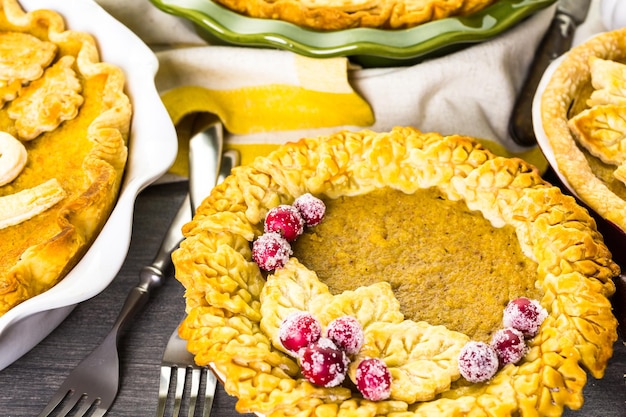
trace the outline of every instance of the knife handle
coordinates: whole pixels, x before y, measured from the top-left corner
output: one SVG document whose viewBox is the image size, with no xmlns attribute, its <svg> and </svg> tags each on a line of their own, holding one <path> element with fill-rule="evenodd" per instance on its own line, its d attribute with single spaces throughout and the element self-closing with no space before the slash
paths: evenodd
<svg viewBox="0 0 626 417">
<path fill-rule="evenodd" d="M 187 195 L 183 201 L 169 227 L 158 251 L 151 265 L 145 266 L 140 270 L 139 277 L 139 283 L 131 289 L 117 318 L 111 329 L 110 334 L 114 334 L 117 341 L 120 333 L 137 314 L 149 300 L 152 290 L 162 285 L 169 272 L 172 263 L 171 256 L 173 251 L 177 248 L 183 237 L 181 230 L 184 224 L 191 220 L 192 215 L 189 195 Z"/>
<path fill-rule="evenodd" d="M 568 15 L 557 12 L 552 21 L 539 46 L 514 105 L 509 122 L 509 133 L 516 144 L 523 146 L 531 146 L 536 144 L 536 139 L 534 134 L 532 118 L 532 103 L 538 86 L 545 71 L 551 62 L 570 49 L 576 27 L 575 23 Z"/>
</svg>

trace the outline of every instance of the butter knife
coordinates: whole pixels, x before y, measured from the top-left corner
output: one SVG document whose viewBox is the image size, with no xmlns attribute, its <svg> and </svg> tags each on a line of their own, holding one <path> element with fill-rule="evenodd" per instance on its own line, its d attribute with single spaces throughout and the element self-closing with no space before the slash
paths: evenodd
<svg viewBox="0 0 626 417">
<path fill-rule="evenodd" d="M 189 142 L 189 192 L 188 199 L 193 214 L 201 202 L 211 191 L 214 186 L 222 181 L 229 175 L 232 168 L 239 164 L 239 156 L 238 152 L 231 150 L 223 152 L 223 133 L 221 123 L 218 121 L 205 126 L 197 133 L 193 135 Z M 186 350 L 186 341 L 180 338 L 178 325 L 171 335 L 163 355 L 159 388 L 159 399 L 157 407 L 157 416 L 163 416 L 167 404 L 171 399 L 170 381 L 172 368 L 187 369 L 189 365 L 194 363 L 194 356 Z M 195 413 L 197 399 L 201 397 L 205 400 L 202 405 L 202 416 L 210 415 L 217 383 L 217 379 L 210 369 L 206 370 L 204 393 L 199 392 L 201 376 L 204 371 L 195 368 L 191 375 L 192 380 L 189 395 L 189 416 Z M 174 401 L 174 416 L 179 414 L 185 388 L 189 383 L 187 375 L 177 374 Z"/>
<path fill-rule="evenodd" d="M 541 78 L 549 64 L 571 48 L 575 31 L 578 26 L 586 20 L 591 0 L 559 0 L 554 17 L 540 44 L 528 71 L 525 81 L 517 97 L 509 121 L 509 133 L 516 144 L 524 146 L 531 146 L 536 144 L 536 138 L 533 131 L 532 114 L 532 102 Z"/>
<path fill-rule="evenodd" d="M 197 133 L 192 136 L 189 142 L 189 189 L 192 214 L 195 213 L 196 208 L 211 191 L 214 186 L 219 182 L 220 166 L 223 160 L 223 128 L 221 122 L 217 121 L 213 121 L 205 126 Z"/>
</svg>

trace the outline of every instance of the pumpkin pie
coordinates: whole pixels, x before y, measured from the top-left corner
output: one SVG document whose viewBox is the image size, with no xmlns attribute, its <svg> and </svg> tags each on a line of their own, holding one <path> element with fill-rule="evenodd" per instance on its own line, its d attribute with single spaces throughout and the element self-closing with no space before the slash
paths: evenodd
<svg viewBox="0 0 626 417">
<path fill-rule="evenodd" d="M 213 366 L 229 394 L 238 397 L 237 410 L 271 416 L 313 415 L 352 416 L 560 415 L 565 407 L 576 409 L 582 406 L 586 372 L 601 378 L 617 337 L 617 324 L 608 299 L 615 291 L 613 277 L 619 272 L 592 218 L 574 199 L 542 180 L 537 170 L 521 160 L 496 157 L 470 137 L 424 133 L 410 127 L 398 127 L 389 132 L 344 132 L 292 142 L 246 166 L 239 167 L 202 202 L 192 221 L 184 227 L 185 240 L 173 255 L 177 278 L 185 287 L 187 316 L 180 331 L 197 363 Z M 484 346 L 504 324 L 503 313 L 513 299 L 531 299 L 543 318 L 525 343 L 520 361 L 497 367 L 490 379 L 477 382 L 462 371 L 460 361 L 468 346 Z M 323 221 L 307 229 L 290 243 L 283 263 L 264 270 L 266 263 L 259 263 L 255 243 L 267 234 L 268 213 L 280 206 L 293 205 L 308 193 L 326 203 Z M 336 321 L 348 317 L 362 328 L 358 348 L 332 365 L 347 375 L 337 379 L 311 378 L 307 360 L 333 347 L 326 342 Z M 298 316 L 314 318 L 326 336 L 297 346 L 283 328 Z M 388 393 L 384 396 L 361 389 L 359 371 L 364 362 L 387 369 Z"/>
<path fill-rule="evenodd" d="M 251 17 L 283 20 L 306 28 L 318 30 L 337 30 L 360 27 L 391 29 L 403 29 L 408 28 L 431 21 L 452 16 L 462 16 L 474 13 L 492 4 L 496 0 L 460 0 L 456 1 L 438 0 L 280 0 L 216 0 L 216 2 L 234 11 Z"/>
<path fill-rule="evenodd" d="M 0 263 L 0 315 L 18 304 L 51 288 L 74 266 L 88 248 L 104 224 L 117 198 L 127 158 L 127 144 L 131 115 L 130 101 L 124 92 L 125 77 L 120 68 L 100 60 L 95 38 L 88 34 L 66 29 L 62 15 L 50 10 L 24 11 L 16 0 L 0 0 L 0 149 Z"/>
<path fill-rule="evenodd" d="M 566 54 L 551 76 L 541 97 L 542 125 L 551 148 L 553 149 L 558 168 L 579 197 L 592 209 L 605 219 L 626 230 L 626 113 L 626 28 L 598 35 L 576 47 Z"/>
</svg>

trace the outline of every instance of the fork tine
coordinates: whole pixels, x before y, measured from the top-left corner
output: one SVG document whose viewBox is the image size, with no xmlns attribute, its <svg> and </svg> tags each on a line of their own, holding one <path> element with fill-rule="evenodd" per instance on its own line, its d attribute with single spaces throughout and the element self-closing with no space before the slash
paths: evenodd
<svg viewBox="0 0 626 417">
<path fill-rule="evenodd" d="M 157 417 L 164 417 L 167 399 L 171 378 L 171 366 L 162 366 L 161 369 L 159 391 L 159 398 L 157 410 Z"/>
<path fill-rule="evenodd" d="M 185 339 L 181 339 L 176 328 L 170 337 L 164 353 L 161 368 L 161 379 L 159 389 L 159 399 L 157 409 L 157 417 L 163 417 L 167 412 L 167 416 L 177 417 L 184 415 L 188 417 L 198 416 L 209 417 L 211 412 L 217 380 L 213 372 L 206 366 L 199 366 L 195 363 L 193 355 L 187 351 Z"/>
<path fill-rule="evenodd" d="M 86 398 L 80 405 L 76 410 L 74 413 L 75 416 L 82 416 L 86 415 L 89 409 L 93 407 L 94 401 L 89 398 Z M 73 410 L 73 408 L 69 408 L 71 409 L 67 409 L 69 414 L 69 411 Z M 81 396 L 80 395 L 79 400 L 83 397 Z M 60 415 L 64 415 L 66 414 L 62 414 Z"/>
<path fill-rule="evenodd" d="M 190 399 L 188 413 L 188 417 L 193 417 L 194 415 L 197 400 L 200 387 L 200 382 L 202 374 L 202 370 L 198 368 L 191 368 L 191 374 Z"/>
<path fill-rule="evenodd" d="M 179 417 L 182 400 L 183 395 L 185 386 L 185 382 L 187 370 L 186 367 L 177 367 L 177 376 L 175 392 L 175 400 L 173 413 L 173 417 Z"/>
<path fill-rule="evenodd" d="M 105 401 L 98 397 L 94 397 L 86 393 L 79 393 L 79 391 L 68 389 L 62 386 L 57 392 L 51 401 L 47 404 L 45 408 L 37 417 L 50 417 L 53 412 L 55 416 L 62 417 L 70 415 L 77 417 L 89 415 L 92 417 L 100 417 L 104 416 L 112 404 L 113 400 Z"/>
<path fill-rule="evenodd" d="M 105 408 L 99 407 L 91 414 L 91 417 L 102 417 L 107 413 L 108 409 L 109 408 Z"/>
<path fill-rule="evenodd" d="M 46 417 L 50 415 L 56 408 L 68 395 L 68 390 L 62 390 L 63 388 L 62 386 L 54 395 L 52 399 L 48 403 L 44 409 L 37 417 Z"/>
<path fill-rule="evenodd" d="M 204 397 L 204 405 L 203 410 L 202 417 L 209 417 L 210 415 L 214 398 L 216 383 L 217 385 L 217 379 L 214 373 L 209 369 L 207 369 L 206 374 L 206 379 Z"/>
<path fill-rule="evenodd" d="M 59 405 L 63 404 L 63 408 L 56 415 L 62 416 L 66 416 L 75 406 L 79 402 L 82 397 L 82 394 L 79 395 L 76 391 L 66 389 L 64 390 L 59 390 L 55 396 L 55 401 L 53 404 L 49 404 L 46 408 L 39 416 L 49 416 Z"/>
</svg>

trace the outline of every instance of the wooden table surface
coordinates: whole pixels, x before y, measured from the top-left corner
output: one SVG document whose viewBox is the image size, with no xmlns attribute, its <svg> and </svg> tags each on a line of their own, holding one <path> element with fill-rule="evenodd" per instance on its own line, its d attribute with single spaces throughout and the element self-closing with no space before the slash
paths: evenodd
<svg viewBox="0 0 626 417">
<path fill-rule="evenodd" d="M 169 222 L 186 192 L 186 182 L 152 186 L 143 191 L 137 200 L 132 241 L 127 259 L 118 275 L 109 287 L 99 295 L 77 306 L 65 321 L 37 346 L 13 364 L 0 372 L 0 416 L 18 417 L 37 416 L 44 406 L 72 369 L 102 341 L 115 319 L 129 290 L 137 284 L 139 268 L 151 262 Z M 107 417 L 132 417 L 155 416 L 156 410 L 160 360 L 169 336 L 183 315 L 183 288 L 173 277 L 157 290 L 145 308 L 122 336 L 120 344 L 121 373 L 119 394 Z M 626 388 L 624 378 L 626 371 L 626 348 L 621 338 L 615 345 L 615 353 L 609 364 L 604 378 L 598 381 L 590 377 L 585 389 L 585 405 L 578 411 L 565 410 L 564 416 L 626 417 Z M 235 401 L 219 385 L 212 413 L 213 417 L 243 416 L 234 410 Z"/>
</svg>

